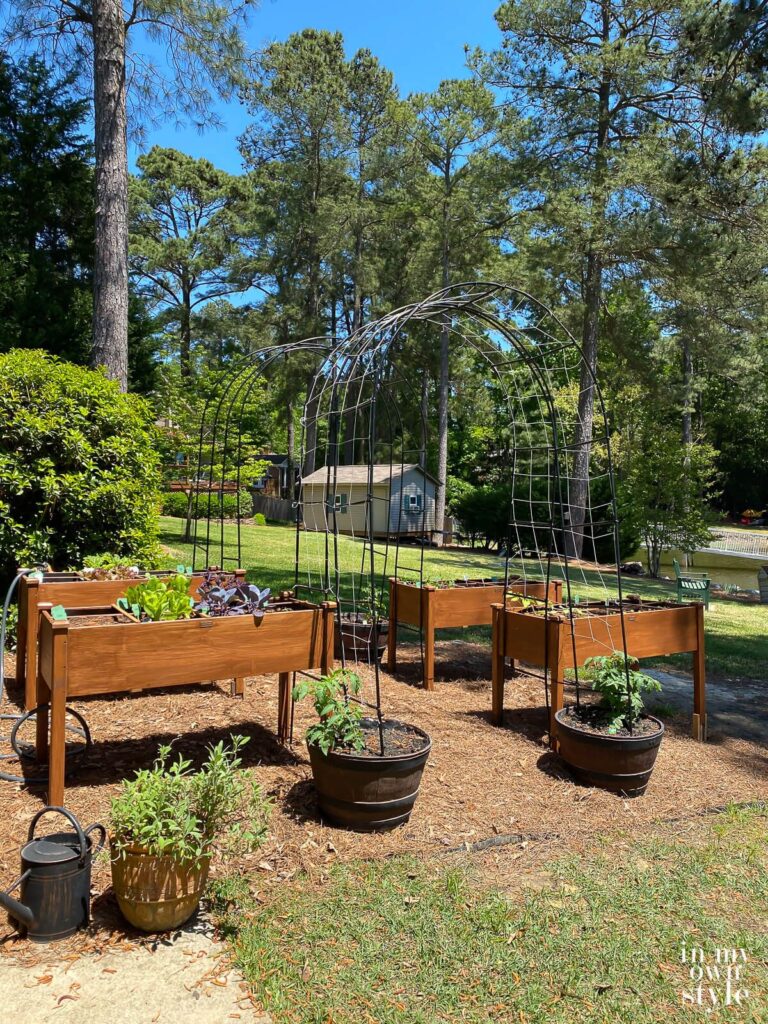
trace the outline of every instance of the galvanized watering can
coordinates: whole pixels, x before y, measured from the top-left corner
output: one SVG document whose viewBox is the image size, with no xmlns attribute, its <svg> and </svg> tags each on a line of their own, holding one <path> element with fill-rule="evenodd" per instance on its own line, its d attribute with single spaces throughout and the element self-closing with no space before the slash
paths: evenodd
<svg viewBox="0 0 768 1024">
<path fill-rule="evenodd" d="M 65 938 L 87 924 L 90 918 L 90 887 L 92 856 L 105 845 L 106 831 L 101 824 L 93 824 L 84 831 L 75 816 L 65 808 L 49 806 L 35 815 L 30 825 L 27 842 L 21 850 L 21 877 L 5 892 L 0 894 L 0 905 L 6 909 L 21 933 L 36 942 L 47 942 Z M 75 831 L 61 832 L 35 838 L 34 831 L 42 815 L 53 812 L 66 816 Z M 99 845 L 94 848 L 90 835 L 94 830 L 100 833 Z M 9 894 L 19 888 L 18 900 Z"/>
</svg>

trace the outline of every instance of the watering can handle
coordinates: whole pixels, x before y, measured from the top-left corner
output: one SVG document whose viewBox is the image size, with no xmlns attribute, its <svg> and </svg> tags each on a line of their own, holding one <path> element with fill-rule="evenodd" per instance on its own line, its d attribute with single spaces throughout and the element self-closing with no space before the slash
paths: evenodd
<svg viewBox="0 0 768 1024">
<path fill-rule="evenodd" d="M 85 860 L 88 848 L 85 834 L 77 818 L 69 811 L 63 807 L 53 806 L 48 806 L 37 812 L 30 825 L 28 836 L 28 842 L 34 838 L 34 832 L 37 824 L 40 818 L 47 813 L 52 812 L 59 813 L 66 817 L 74 827 L 77 834 L 80 846 L 80 858 L 81 864 Z"/>
<path fill-rule="evenodd" d="M 26 880 L 31 873 L 31 869 L 29 869 L 5 892 L 0 892 L 0 906 L 3 906 L 9 913 L 14 918 L 19 922 L 27 926 L 33 925 L 34 920 L 34 916 L 32 912 L 29 908 L 12 897 L 9 894 Z"/>
<path fill-rule="evenodd" d="M 91 833 L 95 830 L 99 831 L 101 837 L 98 845 L 93 847 L 92 848 L 92 853 L 95 854 L 102 850 L 106 844 L 107 835 L 105 827 L 99 823 L 94 823 L 84 830 L 85 837 L 90 838 Z"/>
</svg>

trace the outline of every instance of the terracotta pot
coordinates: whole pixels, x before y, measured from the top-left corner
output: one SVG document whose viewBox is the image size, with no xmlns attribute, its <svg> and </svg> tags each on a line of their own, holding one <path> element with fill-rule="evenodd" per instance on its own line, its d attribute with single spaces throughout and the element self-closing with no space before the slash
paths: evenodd
<svg viewBox="0 0 768 1024">
<path fill-rule="evenodd" d="M 180 862 L 169 856 L 156 856 L 149 854 L 142 848 L 130 848 L 112 857 L 111 866 L 113 888 L 121 911 L 128 922 L 142 931 L 155 932 L 171 930 L 187 921 L 197 909 L 208 878 L 210 863 L 210 855 L 197 862 Z"/>
<path fill-rule="evenodd" d="M 589 786 L 594 786 L 631 797 L 642 795 L 647 788 L 664 732 L 664 724 L 652 716 L 645 717 L 658 726 L 658 731 L 648 735 L 626 736 L 612 736 L 587 732 L 574 725 L 564 709 L 556 713 L 557 732 L 560 756 L 566 763 L 577 781 Z"/>
<path fill-rule="evenodd" d="M 320 808 L 324 816 L 336 824 L 359 831 L 380 831 L 392 829 L 408 820 L 418 795 L 421 777 L 431 749 L 431 741 L 427 733 L 410 726 L 427 741 L 424 748 L 414 753 L 378 757 L 364 756 L 354 752 L 331 751 L 326 755 L 316 746 L 309 746 L 309 755 Z M 393 720 L 384 721 L 385 730 L 404 724 Z M 373 720 L 364 720 L 364 725 L 373 726 Z"/>
</svg>

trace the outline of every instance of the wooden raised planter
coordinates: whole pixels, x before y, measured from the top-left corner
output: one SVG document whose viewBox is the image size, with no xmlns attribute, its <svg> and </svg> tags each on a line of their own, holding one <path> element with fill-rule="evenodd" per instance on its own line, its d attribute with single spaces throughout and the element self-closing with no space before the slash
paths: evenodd
<svg viewBox="0 0 768 1024">
<path fill-rule="evenodd" d="M 456 580 L 448 587 L 421 586 L 394 578 L 389 578 L 389 628 L 387 652 L 387 667 L 390 672 L 395 671 L 397 659 L 397 623 L 422 629 L 424 634 L 424 667 L 423 686 L 429 690 L 434 689 L 434 649 L 436 629 L 488 625 L 492 624 L 492 606 L 505 600 L 504 580 Z M 544 600 L 547 596 L 547 584 L 543 581 L 526 580 L 520 576 L 509 579 L 507 592 Z M 562 592 L 562 581 L 550 580 L 548 587 L 548 598 L 551 603 L 560 603 Z"/>
<path fill-rule="evenodd" d="M 139 622 L 111 607 L 68 610 L 67 620 L 53 620 L 49 605 L 40 611 L 38 673 L 36 703 L 51 705 L 37 714 L 36 748 L 39 761 L 49 760 L 49 803 L 62 806 L 64 799 L 65 745 L 65 707 L 68 700 L 89 696 L 189 684 L 205 680 L 279 673 L 278 737 L 285 741 L 290 728 L 291 672 L 318 669 L 326 675 L 333 665 L 334 603 L 315 604 L 292 599 L 275 603 L 260 619 L 252 615 L 196 618 L 178 621 Z M 93 614 L 112 618 L 109 622 L 85 626 L 85 621 Z"/>
<path fill-rule="evenodd" d="M 705 740 L 707 731 L 705 686 L 704 607 L 700 602 L 683 605 L 649 602 L 645 604 L 624 603 L 624 632 L 619 611 L 601 604 L 580 603 L 578 615 L 571 620 L 567 606 L 550 609 L 548 617 L 496 603 L 493 609 L 492 707 L 494 722 L 502 724 L 506 657 L 548 670 L 550 693 L 550 743 L 557 750 L 555 714 L 564 707 L 564 671 L 582 666 L 587 658 L 624 650 L 624 634 L 626 638 L 626 654 L 638 658 L 693 652 L 693 705 L 692 734 L 694 739 Z"/>
<path fill-rule="evenodd" d="M 79 572 L 46 572 L 41 579 L 24 576 L 19 580 L 18 602 L 19 612 L 17 632 L 16 683 L 24 686 L 25 711 L 32 710 L 36 704 L 36 682 L 40 604 L 62 605 L 66 608 L 101 608 L 113 605 L 126 591 L 128 587 L 144 581 L 152 576 L 163 577 L 176 575 L 175 569 L 146 572 L 134 580 L 88 580 Z M 196 597 L 204 572 L 195 572 L 190 578 L 190 595 Z M 238 569 L 235 575 L 244 576 L 246 571 Z"/>
</svg>

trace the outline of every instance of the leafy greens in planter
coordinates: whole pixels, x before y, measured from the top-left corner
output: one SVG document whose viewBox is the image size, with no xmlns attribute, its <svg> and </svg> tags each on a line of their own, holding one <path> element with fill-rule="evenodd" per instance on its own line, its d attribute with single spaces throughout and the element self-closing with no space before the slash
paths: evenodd
<svg viewBox="0 0 768 1024">
<path fill-rule="evenodd" d="M 337 669 L 318 680 L 304 679 L 294 687 L 292 695 L 295 702 L 308 695 L 312 696 L 319 721 L 306 731 L 306 741 L 308 745 L 316 745 L 326 756 L 331 749 L 362 750 L 365 746 L 365 738 L 360 722 L 363 717 L 363 707 L 349 698 L 361 692 L 362 684 L 360 678 L 355 672 L 345 669 Z"/>
<path fill-rule="evenodd" d="M 636 726 L 644 711 L 643 692 L 660 692 L 662 688 L 658 681 L 639 671 L 639 662 L 637 658 L 626 656 L 623 652 L 615 651 L 610 655 L 588 658 L 584 666 L 590 671 L 592 680 L 592 689 L 601 695 L 600 705 L 606 712 L 609 722 L 607 730 L 609 734 L 618 732 L 623 727 L 631 731 Z"/>
<path fill-rule="evenodd" d="M 270 588 L 261 589 L 232 574 L 217 572 L 207 572 L 199 588 L 201 599 L 197 606 L 198 612 L 212 616 L 244 615 L 251 614 L 258 618 L 262 618 L 271 592 Z"/>
<path fill-rule="evenodd" d="M 138 609 L 139 617 L 154 621 L 184 619 L 192 616 L 194 602 L 189 593 L 189 579 L 183 575 L 178 575 L 169 579 L 151 578 L 140 584 L 128 588 L 125 598 L 118 601 L 119 605 L 134 611 Z"/>
</svg>

